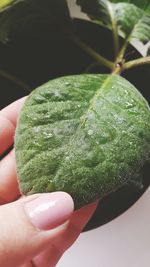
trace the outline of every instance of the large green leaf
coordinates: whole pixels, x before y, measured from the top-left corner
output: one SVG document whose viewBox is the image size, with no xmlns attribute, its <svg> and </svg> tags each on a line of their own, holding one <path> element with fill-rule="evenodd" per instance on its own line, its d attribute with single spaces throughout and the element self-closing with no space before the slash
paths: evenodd
<svg viewBox="0 0 150 267">
<path fill-rule="evenodd" d="M 17 28 L 21 25 L 25 28 L 34 27 L 35 24 L 37 29 L 42 28 L 49 28 L 50 33 L 51 35 L 51 31 L 56 32 L 62 32 L 67 33 L 68 29 L 70 29 L 72 25 L 68 7 L 66 1 L 67 0 L 17 0 L 13 1 L 9 1 L 12 5 L 10 4 L 9 8 L 0 13 L 0 41 L 5 42 Z"/>
<path fill-rule="evenodd" d="M 77 0 L 77 3 L 82 6 L 82 10 L 88 14 L 99 23 L 101 23 L 105 26 L 115 31 L 119 31 L 122 35 L 130 41 L 132 41 L 136 39 L 141 41 L 145 43 L 146 42 L 150 40 L 150 16 L 149 14 L 145 12 L 144 7 L 148 10 L 149 6 L 145 4 L 143 5 L 143 9 L 142 9 L 131 3 L 116 1 L 114 2 L 120 2 L 118 3 L 113 3 L 107 0 Z M 140 4 L 142 2 L 139 2 L 139 6 Z M 132 2 L 134 1 L 129 1 Z"/>
<path fill-rule="evenodd" d="M 75 207 L 80 207 L 100 197 L 101 198 L 110 192 L 115 190 L 122 185 L 129 179 L 138 177 L 141 169 L 148 157 L 150 152 L 150 110 L 146 102 L 139 92 L 128 81 L 117 75 L 104 75 L 97 74 L 93 75 L 80 75 L 60 78 L 51 81 L 33 91 L 27 100 L 22 110 L 15 136 L 15 143 L 18 175 L 20 179 L 20 185 L 24 194 L 30 194 L 40 192 L 49 192 L 57 190 L 62 190 L 71 194 L 75 202 Z"/>
</svg>

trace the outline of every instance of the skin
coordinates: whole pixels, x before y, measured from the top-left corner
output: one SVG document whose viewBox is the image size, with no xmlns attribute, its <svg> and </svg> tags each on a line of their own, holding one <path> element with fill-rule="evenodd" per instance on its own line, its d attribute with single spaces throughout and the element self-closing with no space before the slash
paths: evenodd
<svg viewBox="0 0 150 267">
<path fill-rule="evenodd" d="M 58 228 L 46 231 L 40 230 L 32 225 L 24 210 L 23 206 L 24 204 L 33 200 L 39 196 L 38 194 L 27 197 L 22 196 L 18 184 L 18 178 L 16 172 L 15 152 L 13 148 L 0 162 L 0 266 L 7 267 L 54 267 L 57 263 L 63 254 L 74 242 L 78 237 L 84 227 L 91 217 L 97 206 L 97 202 L 88 205 L 74 212 L 70 213 L 70 216 L 65 224 Z M 13 140 L 17 121 L 21 108 L 25 100 L 25 97 L 8 106 L 0 111 L 0 154 L 6 151 L 9 146 L 13 144 Z"/>
</svg>

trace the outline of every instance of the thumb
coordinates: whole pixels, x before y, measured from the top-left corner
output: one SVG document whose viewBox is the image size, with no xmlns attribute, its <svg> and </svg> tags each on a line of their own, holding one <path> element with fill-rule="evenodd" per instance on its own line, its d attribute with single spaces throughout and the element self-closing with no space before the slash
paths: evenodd
<svg viewBox="0 0 150 267">
<path fill-rule="evenodd" d="M 31 260 L 35 256 L 46 248 L 47 246 L 52 240 L 55 237 L 63 231 L 63 227 L 57 227 L 59 226 L 69 219 L 73 211 L 73 201 L 71 197 L 66 193 L 62 192 L 54 192 L 56 193 L 39 194 L 23 198 L 15 202 L 1 206 L 0 209 L 0 266 L 7 267 L 17 267 Z"/>
</svg>

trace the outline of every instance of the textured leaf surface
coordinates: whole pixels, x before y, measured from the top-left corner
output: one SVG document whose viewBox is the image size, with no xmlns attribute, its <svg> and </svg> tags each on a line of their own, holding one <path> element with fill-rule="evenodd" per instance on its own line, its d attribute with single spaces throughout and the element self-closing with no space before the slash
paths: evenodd
<svg viewBox="0 0 150 267">
<path fill-rule="evenodd" d="M 150 13 L 150 1 L 148 0 L 112 0 L 109 2 L 115 3 L 119 3 L 124 2 L 133 4 L 138 7 L 144 10 L 149 13 Z"/>
<path fill-rule="evenodd" d="M 105 26 L 111 29 L 114 29 L 114 24 L 118 28 L 120 33 L 126 38 L 130 41 L 137 40 L 139 40 L 145 43 L 146 42 L 150 40 L 150 18 L 149 11 L 150 7 L 149 4 L 143 3 L 143 6 L 141 2 L 139 0 L 139 5 L 135 5 L 131 3 L 135 1 L 113 1 L 114 3 L 111 2 L 107 0 L 78 0 L 77 3 L 82 6 L 82 10 L 88 14 L 99 23 L 101 23 Z M 137 6 L 143 7 L 142 9 Z"/>
<path fill-rule="evenodd" d="M 148 157 L 150 150 L 150 111 L 146 102 L 139 92 L 127 81 L 119 76 L 115 75 L 98 75 L 80 75 L 60 78 L 49 82 L 33 91 L 27 100 L 22 110 L 15 137 L 15 144 L 18 174 L 20 179 L 21 188 L 24 194 L 30 194 L 40 192 L 48 192 L 58 190 L 62 190 L 70 193 L 74 199 L 76 207 L 80 207 L 115 190 L 128 180 L 138 176 L 141 169 Z"/>
<path fill-rule="evenodd" d="M 66 0 L 39 0 L 16 0 L 12 1 L 8 1 L 13 4 L 7 9 L 0 13 L 0 41 L 5 42 L 8 40 L 11 33 L 15 31 L 20 24 L 26 27 L 29 25 L 32 27 L 36 24 L 39 29 L 44 25 L 43 29 L 48 27 L 50 32 L 55 30 L 59 32 L 65 29 L 65 34 L 68 28 L 72 27 L 71 20 L 68 7 L 66 1 Z"/>
</svg>

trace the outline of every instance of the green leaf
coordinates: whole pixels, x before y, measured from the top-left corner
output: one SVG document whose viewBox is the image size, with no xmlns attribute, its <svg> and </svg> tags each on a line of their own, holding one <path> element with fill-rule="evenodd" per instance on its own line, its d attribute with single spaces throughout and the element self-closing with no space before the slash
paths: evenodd
<svg viewBox="0 0 150 267">
<path fill-rule="evenodd" d="M 138 8 L 131 4 L 121 3 L 123 4 L 117 4 L 115 9 L 117 18 L 117 22 L 119 26 L 119 28 L 123 34 L 125 38 L 126 38 L 130 41 L 137 40 L 141 41 L 144 43 L 149 41 L 150 39 L 150 16 L 146 14 L 145 13 L 144 11 Z"/>
<path fill-rule="evenodd" d="M 49 28 L 50 34 L 55 31 L 59 33 L 63 31 L 64 35 L 71 29 L 72 25 L 68 7 L 66 1 L 67 0 L 57 0 L 53 1 L 47 0 L 19 0 L 10 2 L 15 3 L 7 9 L 0 13 L 0 41 L 4 42 L 8 40 L 11 35 L 19 28 L 23 27 L 22 31 L 24 31 L 24 28 L 32 28 L 36 27 L 36 29 L 40 28 L 45 28 Z"/>
<path fill-rule="evenodd" d="M 62 190 L 67 192 L 72 195 L 76 207 L 80 207 L 87 203 L 91 202 L 100 197 L 101 198 L 110 192 L 115 190 L 124 184 L 128 180 L 138 176 L 142 167 L 150 154 L 150 110 L 147 103 L 135 87 L 122 77 L 115 75 L 108 75 L 92 74 L 90 75 L 82 75 L 63 77 L 51 81 L 33 91 L 27 100 L 22 110 L 16 132 L 15 139 L 15 144 L 18 176 L 20 179 L 20 185 L 23 193 L 28 195 L 39 192 L 48 192 Z"/>
<path fill-rule="evenodd" d="M 131 42 L 136 39 L 137 40 L 141 41 L 144 43 L 150 40 L 150 15 L 144 11 L 144 6 L 147 11 L 149 10 L 149 6 L 147 5 L 143 5 L 143 9 L 140 8 L 133 4 L 129 3 L 121 2 L 117 3 L 113 3 L 107 0 L 77 0 L 77 3 L 82 6 L 82 10 L 88 14 L 99 23 L 103 24 L 104 26 L 109 28 L 115 31 L 119 30 L 120 34 L 126 39 Z M 141 6 L 140 3 L 142 2 L 139 2 L 139 6 Z M 119 1 L 114 1 L 117 2 Z M 132 2 L 134 1 L 129 1 Z"/>
<path fill-rule="evenodd" d="M 20 0 L 0 0 L 0 11 L 10 6 L 11 6 L 19 1 L 22 1 Z"/>
<path fill-rule="evenodd" d="M 124 2 L 128 3 L 133 4 L 138 7 L 144 10 L 149 13 L 150 13 L 150 1 L 148 0 L 111 0 L 112 3 L 119 3 Z"/>
</svg>

